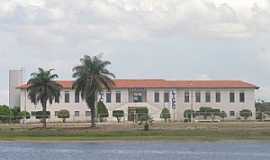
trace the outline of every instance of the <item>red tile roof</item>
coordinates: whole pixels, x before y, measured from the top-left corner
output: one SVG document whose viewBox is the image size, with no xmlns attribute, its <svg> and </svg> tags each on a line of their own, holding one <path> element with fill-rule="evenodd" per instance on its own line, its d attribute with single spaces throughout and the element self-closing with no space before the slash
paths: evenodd
<svg viewBox="0 0 270 160">
<path fill-rule="evenodd" d="M 260 88 L 255 85 L 243 81 L 235 80 L 173 80 L 153 79 L 142 79 L 134 80 L 122 79 L 118 79 L 120 80 L 115 80 L 115 89 L 137 88 L 180 88 L 184 89 L 189 88 L 213 89 L 216 88 L 220 89 L 239 88 L 247 88 L 256 89 Z M 64 89 L 71 89 L 74 81 L 68 80 L 62 80 L 57 82 L 62 85 Z M 17 87 L 21 89 L 26 89 L 28 86 L 25 84 L 21 85 Z"/>
</svg>

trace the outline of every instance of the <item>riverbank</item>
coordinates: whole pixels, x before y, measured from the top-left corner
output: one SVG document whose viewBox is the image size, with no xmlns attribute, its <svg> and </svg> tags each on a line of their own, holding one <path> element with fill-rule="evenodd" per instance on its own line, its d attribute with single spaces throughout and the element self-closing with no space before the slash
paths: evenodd
<svg viewBox="0 0 270 160">
<path fill-rule="evenodd" d="M 177 123 L 165 124 L 154 124 L 150 130 L 151 131 L 143 131 L 141 127 L 137 126 L 123 125 L 120 124 L 98 125 L 98 128 L 94 129 L 86 127 L 73 127 L 66 125 L 69 127 L 56 127 L 51 125 L 49 128 L 45 129 L 34 127 L 1 127 L 0 132 L 0 141 L 43 141 L 47 142 L 60 141 L 108 141 L 211 141 L 234 140 L 270 140 L 270 123 L 264 122 L 260 123 L 256 122 L 250 122 L 244 123 L 238 122 L 240 123 L 214 123 L 192 124 Z"/>
</svg>

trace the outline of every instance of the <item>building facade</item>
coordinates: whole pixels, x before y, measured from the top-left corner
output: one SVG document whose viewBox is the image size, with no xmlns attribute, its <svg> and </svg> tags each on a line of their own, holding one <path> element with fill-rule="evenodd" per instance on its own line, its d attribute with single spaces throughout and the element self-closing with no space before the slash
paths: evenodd
<svg viewBox="0 0 270 160">
<path fill-rule="evenodd" d="M 197 111 L 201 107 L 209 107 L 219 109 L 227 114 L 226 120 L 235 120 L 240 118 L 240 110 L 247 109 L 252 111 L 252 115 L 251 119 L 255 120 L 256 113 L 255 108 L 255 91 L 258 87 L 249 83 L 241 81 L 217 81 L 213 80 L 205 81 L 184 81 L 178 80 L 173 81 L 157 79 L 149 80 L 115 80 L 115 87 L 110 91 L 103 91 L 98 97 L 98 99 L 103 101 L 109 111 L 108 121 L 117 121 L 112 115 L 113 110 L 123 110 L 125 114 L 123 120 L 128 121 L 134 121 L 129 116 L 134 113 L 136 108 L 147 107 L 149 111 L 149 115 L 156 121 L 160 121 L 160 114 L 164 106 L 170 110 L 172 120 L 180 121 L 184 121 L 184 111 L 190 109 Z M 73 81 L 58 81 L 58 83 L 62 85 L 61 96 L 52 105 L 48 104 L 47 109 L 50 113 L 50 117 L 47 122 L 57 122 L 62 120 L 57 117 L 57 112 L 62 109 L 67 109 L 70 113 L 70 117 L 67 121 L 77 122 L 90 121 L 91 112 L 88 108 L 86 104 L 79 95 L 75 95 L 75 92 L 72 88 Z M 31 102 L 27 95 L 27 85 L 22 85 L 18 87 L 21 91 L 20 99 L 21 101 L 21 110 L 26 111 L 31 113 L 42 110 L 40 103 L 36 105 Z M 31 116 L 30 122 L 39 121 L 33 116 Z"/>
</svg>

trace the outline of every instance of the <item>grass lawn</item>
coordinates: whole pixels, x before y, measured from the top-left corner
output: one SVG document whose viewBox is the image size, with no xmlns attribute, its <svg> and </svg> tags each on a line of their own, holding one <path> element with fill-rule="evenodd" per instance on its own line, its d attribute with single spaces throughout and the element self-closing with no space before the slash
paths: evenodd
<svg viewBox="0 0 270 160">
<path fill-rule="evenodd" d="M 189 141 L 208 141 L 231 140 L 270 140 L 270 123 L 259 123 L 253 122 L 251 123 L 231 123 L 209 124 L 167 124 L 163 126 L 163 124 L 156 124 L 152 127 L 150 131 L 144 131 L 140 128 L 134 127 L 129 127 L 122 125 L 115 124 L 106 126 L 107 125 L 100 125 L 98 129 L 93 129 L 85 127 L 51 127 L 47 129 L 36 128 L 8 127 L 0 127 L 0 141 L 70 141 L 105 141 L 109 140 L 116 141 L 134 140 L 138 141 L 151 140 L 156 140 Z"/>
</svg>

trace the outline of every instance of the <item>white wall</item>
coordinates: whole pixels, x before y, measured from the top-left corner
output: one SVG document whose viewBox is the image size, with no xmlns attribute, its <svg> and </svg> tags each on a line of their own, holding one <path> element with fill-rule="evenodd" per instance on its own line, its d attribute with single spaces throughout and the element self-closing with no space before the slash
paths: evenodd
<svg viewBox="0 0 270 160">
<path fill-rule="evenodd" d="M 111 103 L 106 103 L 106 92 L 104 92 L 103 100 L 109 111 L 109 121 L 116 121 L 116 119 L 112 117 L 112 110 L 124 110 L 125 114 L 125 120 L 127 120 L 128 107 L 143 107 L 148 106 L 150 115 L 156 120 L 160 120 L 159 116 L 161 111 L 163 107 L 167 107 L 171 111 L 172 119 L 183 121 L 184 119 L 183 114 L 186 109 L 191 109 L 192 104 L 193 106 L 193 110 L 197 110 L 201 107 L 210 107 L 219 109 L 227 113 L 227 119 L 235 119 L 239 117 L 239 111 L 243 109 L 250 109 L 253 113 L 253 117 L 250 119 L 255 119 L 255 98 L 254 89 L 208 89 L 210 90 L 202 89 L 194 89 L 190 90 L 180 89 L 175 90 L 176 94 L 176 106 L 175 115 L 170 103 L 164 103 L 164 92 L 170 92 L 170 101 L 172 97 L 172 89 L 147 89 L 147 103 L 129 103 L 128 98 L 128 89 L 122 89 L 118 90 L 112 90 L 111 93 Z M 53 103 L 52 105 L 48 104 L 47 110 L 51 112 L 51 118 L 47 121 L 51 122 L 58 121 L 62 121 L 55 116 L 55 111 L 58 111 L 62 109 L 66 109 L 69 110 L 71 118 L 66 121 L 89 121 L 90 117 L 85 116 L 85 111 L 90 111 L 84 101 L 80 100 L 80 103 L 75 103 L 75 94 L 73 90 L 62 90 L 61 92 L 60 103 Z M 41 111 L 42 109 L 40 104 L 35 105 L 31 103 L 27 96 L 26 90 L 21 90 L 21 110 L 25 110 L 29 112 L 36 111 Z M 64 103 L 64 95 L 65 91 L 70 91 L 70 103 Z M 185 91 L 190 91 L 190 103 L 184 103 L 184 95 Z M 195 103 L 195 92 L 197 91 L 201 92 L 201 103 Z M 211 92 L 211 102 L 206 104 L 205 100 L 205 92 Z M 216 91 L 221 93 L 221 103 L 216 103 L 215 99 L 215 95 Z M 240 103 L 239 99 L 239 95 L 240 91 L 245 93 L 245 103 Z M 235 103 L 230 103 L 229 96 L 230 91 L 235 93 Z M 159 103 L 154 102 L 154 95 L 155 91 L 160 93 L 160 99 Z M 121 103 L 116 103 L 116 92 L 121 92 Z M 229 113 L 230 111 L 235 111 L 235 116 L 230 118 Z M 81 116 L 77 117 L 74 116 L 75 111 L 79 111 Z M 192 103 L 191 98 L 191 93 L 193 93 L 193 103 Z M 30 121 L 37 121 L 33 116 Z"/>
</svg>

